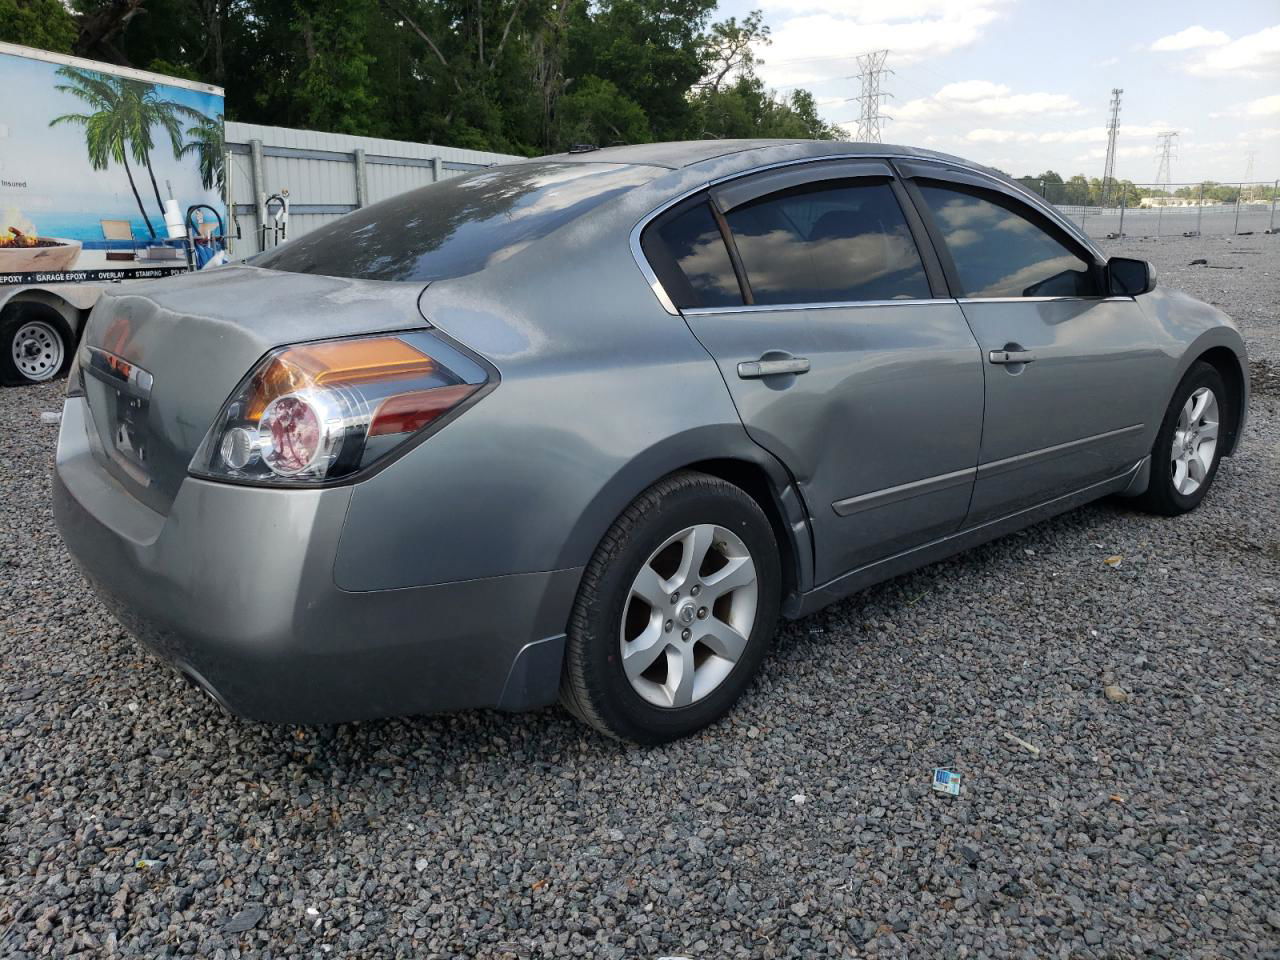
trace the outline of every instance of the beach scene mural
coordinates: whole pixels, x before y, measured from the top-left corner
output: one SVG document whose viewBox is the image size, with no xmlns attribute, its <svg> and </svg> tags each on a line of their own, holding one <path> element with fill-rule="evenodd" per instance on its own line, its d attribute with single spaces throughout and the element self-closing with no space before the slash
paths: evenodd
<svg viewBox="0 0 1280 960">
<path fill-rule="evenodd" d="M 111 75 L 76 66 L 0 54 L 0 88 L 18 94 L 0 100 L 0 273 L 8 283 L 19 279 L 15 274 L 44 274 L 74 271 L 139 271 L 186 264 L 183 241 L 172 239 L 165 219 L 166 207 L 184 219 L 189 206 L 204 203 L 226 218 L 223 196 L 223 99 L 217 94 L 151 79 Z M 206 231 L 217 220 L 205 211 Z"/>
</svg>

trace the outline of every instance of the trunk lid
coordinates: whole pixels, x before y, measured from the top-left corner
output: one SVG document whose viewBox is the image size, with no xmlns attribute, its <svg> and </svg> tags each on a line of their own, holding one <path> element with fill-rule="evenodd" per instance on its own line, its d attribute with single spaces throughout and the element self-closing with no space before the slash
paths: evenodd
<svg viewBox="0 0 1280 960">
<path fill-rule="evenodd" d="M 99 462 L 127 489 L 153 510 L 165 515 L 185 476 L 192 457 L 231 392 L 268 350 L 290 343 L 426 326 L 416 304 L 424 284 L 356 280 L 279 272 L 244 266 L 231 266 L 160 281 L 131 284 L 104 294 L 92 312 L 83 339 L 81 364 L 96 442 L 92 443 Z"/>
</svg>

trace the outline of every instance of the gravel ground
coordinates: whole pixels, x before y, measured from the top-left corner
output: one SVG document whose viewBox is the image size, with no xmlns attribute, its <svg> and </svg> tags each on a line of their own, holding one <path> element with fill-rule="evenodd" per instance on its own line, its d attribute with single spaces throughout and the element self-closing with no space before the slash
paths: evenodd
<svg viewBox="0 0 1280 960">
<path fill-rule="evenodd" d="M 0 547 L 0 858 L 0 956 L 156 956 L 779 957 L 845 956 L 1280 957 L 1280 654 L 1280 530 L 1280 406 L 1278 238 L 1113 244 L 1157 261 L 1163 279 L 1223 305 L 1240 320 L 1263 368 L 1244 445 L 1198 513 L 1174 521 L 1142 516 L 1115 502 L 1093 506 L 879 587 L 782 630 L 775 656 L 731 718 L 697 738 L 660 749 L 631 749 L 599 738 L 555 708 L 521 717 L 486 712 L 315 729 L 256 725 L 227 717 L 135 646 L 88 595 L 54 533 L 47 493 L 54 432 L 37 414 L 58 407 L 61 385 L 0 392 L 0 519 L 9 535 Z M 949 765 L 963 775 L 958 798 L 930 792 L 931 768 Z M 1198 255 L 1245 271 L 1183 267 Z"/>
</svg>

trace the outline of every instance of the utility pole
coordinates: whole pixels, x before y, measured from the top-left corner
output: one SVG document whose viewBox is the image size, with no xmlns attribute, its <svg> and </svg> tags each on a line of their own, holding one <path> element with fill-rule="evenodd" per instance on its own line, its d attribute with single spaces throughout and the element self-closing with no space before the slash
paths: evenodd
<svg viewBox="0 0 1280 960">
<path fill-rule="evenodd" d="M 1163 131 L 1157 134 L 1157 139 L 1160 145 L 1160 158 L 1155 185 L 1157 189 L 1163 184 L 1167 194 L 1171 183 L 1171 162 L 1176 156 L 1176 138 L 1180 135 L 1177 130 L 1172 131 Z"/>
<path fill-rule="evenodd" d="M 861 108 L 856 139 L 859 141 L 881 143 L 881 122 L 893 119 L 880 112 L 883 101 L 893 95 L 880 90 L 881 78 L 883 74 L 893 75 L 893 71 L 885 67 L 885 62 L 890 51 L 886 49 L 868 53 L 857 57 L 859 72 L 856 77 L 861 81 L 861 93 L 856 99 L 860 102 Z"/>
<path fill-rule="evenodd" d="M 1102 181 L 1102 207 L 1108 207 L 1114 174 L 1121 102 L 1122 88 L 1113 88 L 1110 104 L 1110 114 L 1108 128 L 1108 141 Z"/>
</svg>

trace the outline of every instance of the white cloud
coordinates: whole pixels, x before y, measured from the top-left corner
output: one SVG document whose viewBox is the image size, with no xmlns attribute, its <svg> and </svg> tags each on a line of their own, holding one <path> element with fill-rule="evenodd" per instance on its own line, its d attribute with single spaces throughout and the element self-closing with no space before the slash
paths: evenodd
<svg viewBox="0 0 1280 960">
<path fill-rule="evenodd" d="M 763 7 L 775 25 L 771 44 L 755 50 L 763 62 L 758 72 L 772 86 L 785 88 L 795 85 L 809 85 L 846 76 L 856 71 L 855 54 L 881 49 L 892 50 L 887 66 L 891 68 L 941 56 L 974 43 L 981 38 L 985 27 L 999 16 L 999 8 L 1006 0 L 814 0 L 763 0 Z"/>
<path fill-rule="evenodd" d="M 963 137 L 970 143 L 1027 143 L 1050 144 L 1106 143 L 1107 135 L 1106 127 L 1095 127 L 1035 132 L 993 128 L 979 128 L 971 130 Z M 1154 137 L 1156 133 L 1169 128 L 1164 125 L 1141 125 L 1121 126 L 1121 138 Z M 1120 155 L 1124 155 L 1124 150 L 1131 149 L 1146 153 L 1153 148 L 1145 147 L 1121 148 Z"/>
<path fill-rule="evenodd" d="M 1059 113 L 1078 113 L 1082 106 L 1070 95 L 1042 92 L 1014 94 L 1008 86 L 981 80 L 972 80 L 947 84 L 930 97 L 913 99 L 895 108 L 893 114 L 895 120 L 915 120 L 946 115 L 952 117 L 968 114 L 990 117 L 1025 116 Z"/>
<path fill-rule="evenodd" d="M 1007 0 L 762 0 L 758 5 L 767 12 L 791 15 L 809 13 L 825 13 L 845 19 L 852 19 L 866 23 L 926 19 L 973 9 L 994 7 Z"/>
<path fill-rule="evenodd" d="M 1243 112 L 1250 116 L 1261 116 L 1280 115 L 1280 94 L 1256 99 L 1245 105 Z"/>
<path fill-rule="evenodd" d="M 964 137 L 968 142 L 984 143 L 1033 142 L 1037 135 L 1027 132 L 986 128 L 980 128 L 969 131 Z"/>
<path fill-rule="evenodd" d="M 1154 51 L 1167 52 L 1225 45 L 1231 41 L 1229 35 L 1221 31 L 1212 31 L 1198 25 L 1194 25 L 1174 34 L 1161 37 L 1151 44 L 1150 49 Z"/>
<path fill-rule="evenodd" d="M 1256 76 L 1280 70 L 1280 25 L 1276 25 L 1242 37 L 1207 51 L 1187 64 L 1187 70 L 1193 74 L 1200 75 L 1243 74 Z"/>
</svg>

